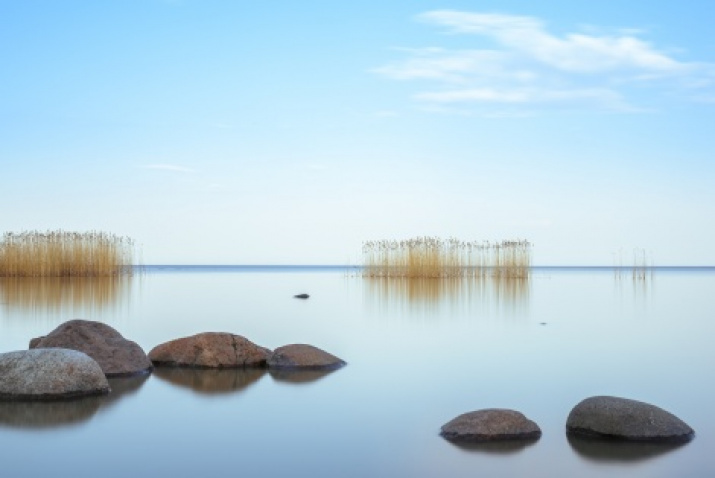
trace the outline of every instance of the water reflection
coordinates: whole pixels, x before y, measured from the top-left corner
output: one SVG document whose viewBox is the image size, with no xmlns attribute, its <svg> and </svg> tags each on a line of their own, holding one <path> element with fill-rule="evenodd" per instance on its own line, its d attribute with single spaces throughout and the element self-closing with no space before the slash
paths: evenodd
<svg viewBox="0 0 715 478">
<path fill-rule="evenodd" d="M 654 458 L 658 456 L 675 450 L 683 446 L 683 443 L 665 443 L 631 442 L 627 441 L 577 437 L 571 435 L 567 435 L 568 442 L 572 449 L 580 456 L 588 460 L 598 462 L 606 462 L 621 463 L 636 462 Z"/>
<path fill-rule="evenodd" d="M 530 293 L 530 277 L 495 277 L 429 278 L 365 277 L 365 291 L 369 301 L 383 308 L 398 304 L 408 308 L 433 309 L 447 306 L 451 308 L 469 306 L 476 306 L 482 308 L 489 308 L 515 310 L 527 307 Z"/>
<path fill-rule="evenodd" d="M 499 455 L 506 455 L 518 453 L 535 444 L 540 439 L 536 438 L 537 439 L 523 440 L 514 440 L 489 442 L 469 443 L 454 441 L 448 441 L 454 446 L 466 452 L 472 452 L 485 453 Z"/>
<path fill-rule="evenodd" d="M 266 373 L 265 369 L 250 368 L 208 369 L 173 367 L 158 367 L 153 370 L 155 376 L 173 385 L 183 388 L 187 388 L 202 394 L 217 394 L 237 392 L 244 390 L 259 380 Z"/>
<path fill-rule="evenodd" d="M 317 381 L 325 377 L 336 370 L 301 370 L 297 369 L 293 370 L 289 369 L 270 369 L 269 372 L 271 378 L 278 382 L 297 384 L 304 384 Z"/>
<path fill-rule="evenodd" d="M 0 277 L 0 304 L 10 312 L 27 313 L 92 313 L 105 311 L 112 308 L 129 299 L 132 282 L 135 278 L 132 274 L 106 277 Z"/>
<path fill-rule="evenodd" d="M 91 419 L 98 411 L 110 408 L 122 398 L 136 393 L 148 378 L 148 374 L 134 377 L 108 379 L 111 391 L 109 394 L 65 400 L 47 401 L 0 401 L 0 426 L 16 428 L 41 429 L 62 427 L 78 425 Z"/>
</svg>

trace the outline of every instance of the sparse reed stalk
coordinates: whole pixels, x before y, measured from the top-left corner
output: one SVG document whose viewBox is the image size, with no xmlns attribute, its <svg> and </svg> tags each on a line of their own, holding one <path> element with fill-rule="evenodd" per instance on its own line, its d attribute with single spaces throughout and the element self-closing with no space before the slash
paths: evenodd
<svg viewBox="0 0 715 478">
<path fill-rule="evenodd" d="M 388 240 L 368 241 L 363 244 L 363 276 L 371 278 L 449 278 L 472 277 L 528 278 L 531 265 L 531 244 L 525 240 L 513 240 L 497 242 L 464 242 L 452 237 L 446 240 L 433 237 L 419 237 L 401 241 Z"/>
<path fill-rule="evenodd" d="M 18 233 L 6 232 L 0 242 L 0 277 L 92 277 L 131 274 L 134 255 L 134 241 L 129 238 L 96 231 L 80 233 L 59 230 L 46 232 L 28 231 Z"/>
</svg>

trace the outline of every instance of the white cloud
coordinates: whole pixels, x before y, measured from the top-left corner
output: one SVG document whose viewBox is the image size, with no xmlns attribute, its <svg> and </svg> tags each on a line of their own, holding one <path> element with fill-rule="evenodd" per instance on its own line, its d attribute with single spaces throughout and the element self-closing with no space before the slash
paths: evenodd
<svg viewBox="0 0 715 478">
<path fill-rule="evenodd" d="M 166 171 L 184 173 L 193 173 L 197 171 L 183 166 L 170 164 L 149 164 L 147 165 L 139 166 L 143 169 L 161 170 Z"/>
<path fill-rule="evenodd" d="M 614 35 L 572 33 L 560 36 L 550 33 L 541 19 L 525 16 L 440 10 L 423 13 L 417 17 L 420 21 L 445 27 L 450 34 L 478 36 L 491 41 L 490 49 L 447 49 L 438 47 L 403 49 L 408 58 L 378 68 L 373 71 L 393 80 L 418 80 L 435 83 L 439 87 L 413 95 L 420 102 L 486 104 L 577 105 L 622 111 L 643 110 L 629 103 L 628 86 L 636 83 L 677 80 L 679 86 L 702 89 L 711 67 L 701 64 L 681 62 L 635 36 L 639 31 L 623 30 Z M 478 40 L 464 40 L 475 45 Z"/>
<path fill-rule="evenodd" d="M 449 27 L 456 33 L 469 33 L 487 36 L 508 49 L 521 53 L 555 68 L 567 71 L 591 72 L 624 68 L 631 68 L 667 72 L 681 69 L 684 65 L 653 48 L 647 43 L 633 36 L 608 37 L 579 34 L 570 34 L 563 38 L 559 38 L 547 32 L 542 22 L 536 18 L 510 15 L 472 13 L 444 10 L 424 13 L 418 17 L 425 21 Z"/>
</svg>

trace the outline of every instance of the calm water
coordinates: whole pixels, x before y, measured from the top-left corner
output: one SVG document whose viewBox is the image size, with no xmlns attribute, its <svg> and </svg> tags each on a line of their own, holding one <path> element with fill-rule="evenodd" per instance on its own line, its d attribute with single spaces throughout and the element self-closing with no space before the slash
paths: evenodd
<svg viewBox="0 0 715 478">
<path fill-rule="evenodd" d="M 0 282 L 0 352 L 25 349 L 30 338 L 45 334 L 67 319 L 82 318 L 106 322 L 148 351 L 164 341 L 205 331 L 234 332 L 270 349 L 289 343 L 311 343 L 345 359 L 349 366 L 326 375 L 276 376 L 260 371 L 158 371 L 147 377 L 113 380 L 110 396 L 58 403 L 0 403 L 0 468 L 3 476 L 158 476 L 207 476 L 224 472 L 243 476 L 464 477 L 699 477 L 715 475 L 715 387 L 713 383 L 715 320 L 715 269 L 661 269 L 640 280 L 605 269 L 536 269 L 528 282 L 370 282 L 343 268 L 211 268 L 157 267 L 132 280 L 100 284 Z M 647 401 L 675 413 L 696 430 L 695 440 L 676 448 L 569 441 L 564 432 L 567 413 L 581 399 L 602 393 Z M 437 436 L 441 425 L 463 412 L 492 407 L 518 409 L 542 426 L 543 436 L 537 443 L 521 448 L 488 447 L 460 448 Z M 294 293 L 311 293 L 309 300 L 292 299 Z"/>
</svg>

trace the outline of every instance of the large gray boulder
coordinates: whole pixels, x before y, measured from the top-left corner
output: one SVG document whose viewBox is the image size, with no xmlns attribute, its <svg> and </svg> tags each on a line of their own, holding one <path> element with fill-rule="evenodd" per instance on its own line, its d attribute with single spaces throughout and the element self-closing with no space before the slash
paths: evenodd
<svg viewBox="0 0 715 478">
<path fill-rule="evenodd" d="M 449 440 L 457 442 L 488 442 L 518 440 L 535 440 L 541 436 L 541 431 L 537 424 L 527 418 L 520 412 L 507 409 L 483 409 L 460 415 L 442 426 L 440 435 Z"/>
<path fill-rule="evenodd" d="M 228 333 L 214 332 L 206 332 L 187 337 L 176 339 L 156 346 L 149 353 L 149 358 L 156 366 L 211 368 L 264 367 L 271 351 L 255 344 L 244 337 Z"/>
<path fill-rule="evenodd" d="M 83 352 L 93 358 L 101 367 L 107 377 L 114 377 L 129 376 L 149 372 L 153 368 L 151 362 L 139 345 L 132 341 L 126 339 L 117 331 L 104 323 L 77 319 L 63 323 L 46 336 L 35 338 L 30 341 L 30 348 L 62 348 L 71 349 Z"/>
<path fill-rule="evenodd" d="M 620 439 L 634 441 L 657 442 L 671 442 L 675 443 L 689 441 L 694 435 L 693 429 L 676 416 L 660 408 L 650 404 L 630 399 L 608 396 L 595 396 L 583 400 L 573 408 L 567 419 L 566 427 L 568 433 L 577 436 Z"/>
<path fill-rule="evenodd" d="M 339 358 L 314 346 L 303 344 L 291 344 L 275 349 L 268 359 L 268 365 L 270 369 L 313 370 L 334 370 L 347 364 L 346 362 Z"/>
<path fill-rule="evenodd" d="M 38 349 L 0 354 L 0 400 L 49 400 L 69 398 L 91 395 L 105 394 L 109 392 L 109 384 L 101 368 L 96 361 L 84 353 L 75 350 L 52 348 L 54 349 Z"/>
</svg>

